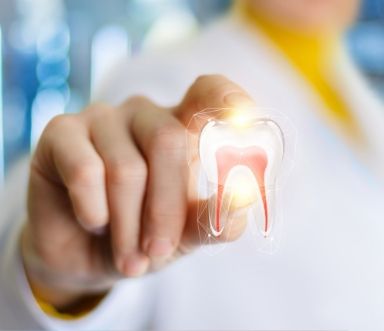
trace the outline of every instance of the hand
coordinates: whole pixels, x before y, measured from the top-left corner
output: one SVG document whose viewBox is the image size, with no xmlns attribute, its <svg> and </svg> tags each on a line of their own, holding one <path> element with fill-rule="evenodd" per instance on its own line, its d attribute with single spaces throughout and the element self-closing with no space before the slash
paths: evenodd
<svg viewBox="0 0 384 331">
<path fill-rule="evenodd" d="M 182 255 L 191 251 L 200 244 L 196 217 L 198 200 L 189 185 L 189 170 L 186 158 L 185 126 L 196 112 L 208 107 L 235 107 L 240 104 L 253 104 L 252 100 L 240 87 L 220 75 L 198 77 L 179 105 L 171 109 L 159 107 L 145 97 L 133 97 L 116 109 L 103 105 L 92 105 L 79 114 L 61 115 L 51 121 L 42 135 L 31 163 L 28 204 L 28 219 L 22 238 L 22 251 L 27 274 L 33 289 L 44 300 L 56 306 L 65 306 L 84 296 L 109 290 L 117 280 L 123 277 L 136 277 L 160 268 Z M 223 233 L 224 240 L 235 240 L 245 228 L 245 217 L 236 213 L 230 233 Z"/>
</svg>

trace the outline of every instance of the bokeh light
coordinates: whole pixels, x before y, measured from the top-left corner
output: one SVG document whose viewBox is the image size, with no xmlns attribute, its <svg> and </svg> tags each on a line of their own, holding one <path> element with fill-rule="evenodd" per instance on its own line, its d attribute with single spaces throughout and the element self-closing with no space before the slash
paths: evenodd
<svg viewBox="0 0 384 331">
<path fill-rule="evenodd" d="M 124 57 L 133 57 L 143 52 L 168 46 L 190 38 L 197 33 L 200 27 L 228 9 L 231 0 L 114 0 L 95 3 L 93 0 L 2 0 L 0 16 L 0 26 L 3 34 L 2 47 L 0 54 L 3 66 L 2 83 L 3 101 L 0 97 L 0 142 L 0 175 L 3 168 L 7 169 L 21 156 L 28 152 L 38 139 L 44 126 L 57 113 L 79 111 L 89 100 L 94 87 L 98 85 L 109 70 L 112 64 Z M 384 6 L 382 0 L 364 0 L 360 20 L 348 34 L 347 43 L 352 55 L 379 93 L 384 94 Z"/>
</svg>

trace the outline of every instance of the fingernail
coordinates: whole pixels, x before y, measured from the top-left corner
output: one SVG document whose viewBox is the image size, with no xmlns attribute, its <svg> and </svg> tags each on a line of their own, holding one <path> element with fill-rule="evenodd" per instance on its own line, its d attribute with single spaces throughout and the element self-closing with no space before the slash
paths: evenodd
<svg viewBox="0 0 384 331">
<path fill-rule="evenodd" d="M 100 236 L 106 234 L 107 230 L 107 226 L 103 226 L 101 227 L 92 229 L 91 232 L 96 235 Z"/>
<path fill-rule="evenodd" d="M 170 240 L 166 238 L 155 238 L 150 241 L 150 242 L 148 246 L 147 253 L 150 257 L 166 257 L 170 256 L 173 252 L 174 250 L 174 246 Z"/>
<path fill-rule="evenodd" d="M 255 105 L 251 98 L 243 93 L 237 92 L 234 93 L 231 93 L 227 95 L 224 97 L 224 101 L 227 105 L 231 106 L 242 107 L 251 107 Z"/>
<path fill-rule="evenodd" d="M 77 220 L 79 225 L 86 231 L 93 234 L 97 235 L 101 235 L 106 233 L 107 229 L 107 225 L 105 224 L 97 226 L 98 225 L 91 224 L 88 222 L 83 221 L 82 219 L 78 218 Z"/>
<path fill-rule="evenodd" d="M 149 264 L 149 262 L 146 258 L 140 257 L 131 257 L 126 260 L 124 267 L 124 270 L 126 275 L 132 277 L 137 277 L 141 276 L 147 272 Z"/>
</svg>

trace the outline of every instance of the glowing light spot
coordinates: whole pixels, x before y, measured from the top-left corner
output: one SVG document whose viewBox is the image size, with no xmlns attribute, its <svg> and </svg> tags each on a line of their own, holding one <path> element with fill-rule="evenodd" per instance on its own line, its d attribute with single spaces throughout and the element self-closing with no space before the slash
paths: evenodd
<svg viewBox="0 0 384 331">
<path fill-rule="evenodd" d="M 232 179 L 229 188 L 231 192 L 232 198 L 232 205 L 238 208 L 243 208 L 249 206 L 254 203 L 257 199 L 257 187 L 252 179 L 247 172 L 238 172 Z"/>
<path fill-rule="evenodd" d="M 234 111 L 233 112 L 229 117 L 229 121 L 234 128 L 240 128 L 238 129 L 246 128 L 250 125 L 252 116 L 251 118 L 249 112 L 242 109 L 238 109 Z"/>
</svg>

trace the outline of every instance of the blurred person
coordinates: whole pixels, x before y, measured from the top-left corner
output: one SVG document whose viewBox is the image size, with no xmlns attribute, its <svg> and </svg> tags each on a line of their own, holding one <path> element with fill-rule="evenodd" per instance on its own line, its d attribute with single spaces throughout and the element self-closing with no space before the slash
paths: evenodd
<svg viewBox="0 0 384 331">
<path fill-rule="evenodd" d="M 233 12 L 209 27 L 195 40 L 172 51 L 144 56 L 118 64 L 95 92 L 95 102 L 80 114 L 60 116 L 52 120 L 43 133 L 32 160 L 20 165 L 10 177 L 2 201 L 0 252 L 0 328 L 5 329 L 290 329 L 325 329 L 380 330 L 384 328 L 384 265 L 381 261 L 384 248 L 384 147 L 384 108 L 373 94 L 347 54 L 342 43 L 343 33 L 356 16 L 359 5 L 357 0 L 310 1 L 306 0 L 245 0 L 236 2 Z M 188 169 L 185 158 L 185 127 L 193 114 L 207 107 L 237 107 L 244 106 L 278 109 L 291 119 L 298 132 L 295 166 L 284 189 L 284 236 L 276 253 L 268 255 L 255 251 L 244 241 L 245 217 L 240 211 L 231 221 L 237 226 L 228 235 L 230 243 L 222 253 L 212 257 L 199 250 L 196 217 L 196 199 L 188 193 Z M 22 199 L 28 186 L 27 203 Z"/>
</svg>

